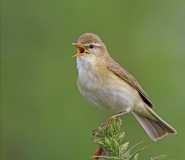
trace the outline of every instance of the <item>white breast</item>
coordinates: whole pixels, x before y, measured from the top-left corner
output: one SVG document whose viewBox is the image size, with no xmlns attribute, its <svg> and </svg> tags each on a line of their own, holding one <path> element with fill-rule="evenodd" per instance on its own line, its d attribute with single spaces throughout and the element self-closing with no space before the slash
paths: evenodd
<svg viewBox="0 0 185 160">
<path fill-rule="evenodd" d="M 78 79 L 80 83 L 80 84 L 84 86 L 84 88 L 89 89 L 87 88 L 92 89 L 93 85 L 94 86 L 94 88 L 97 83 L 97 78 L 98 78 L 96 73 L 95 62 L 95 58 L 93 56 L 89 57 L 86 55 L 87 56 L 78 58 L 76 62 L 77 62 L 78 78 Z"/>
<path fill-rule="evenodd" d="M 95 65 L 95 59 L 91 57 L 90 58 L 84 57 L 85 58 L 82 57 L 77 59 L 78 79 L 78 83 L 79 89 L 82 95 L 84 96 L 90 101 L 96 104 L 97 105 L 110 109 L 114 110 L 117 112 L 127 110 L 131 110 L 134 106 L 135 103 L 137 99 L 137 92 L 125 82 L 122 80 L 118 78 L 113 74 L 109 73 L 111 74 L 106 79 L 102 79 L 101 77 L 102 76 L 97 73 Z"/>
</svg>

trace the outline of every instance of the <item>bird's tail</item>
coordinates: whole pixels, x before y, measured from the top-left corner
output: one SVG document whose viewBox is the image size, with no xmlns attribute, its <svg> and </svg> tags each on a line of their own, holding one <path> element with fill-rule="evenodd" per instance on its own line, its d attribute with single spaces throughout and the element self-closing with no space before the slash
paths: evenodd
<svg viewBox="0 0 185 160">
<path fill-rule="evenodd" d="M 143 108 L 145 108 L 145 114 L 143 114 L 141 113 L 136 111 L 132 112 L 132 113 L 141 126 L 143 127 L 145 131 L 152 140 L 156 141 L 163 138 L 169 134 L 169 133 L 176 134 L 176 130 L 161 118 L 152 110 L 154 109 L 152 109 L 147 106 Z"/>
</svg>

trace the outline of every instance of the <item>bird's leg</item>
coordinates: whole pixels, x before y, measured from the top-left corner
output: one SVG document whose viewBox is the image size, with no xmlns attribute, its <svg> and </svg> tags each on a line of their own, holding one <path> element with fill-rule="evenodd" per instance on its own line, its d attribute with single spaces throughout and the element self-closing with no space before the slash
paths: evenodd
<svg viewBox="0 0 185 160">
<path fill-rule="evenodd" d="M 128 111 L 123 111 L 121 112 L 120 112 L 109 117 L 103 122 L 102 122 L 100 126 L 103 128 L 105 128 L 109 125 L 107 124 L 110 124 L 111 121 L 120 117 L 121 117 L 126 114 L 130 112 Z M 98 131 L 96 130 L 98 129 L 94 129 L 92 132 L 93 137 L 96 133 Z"/>
<path fill-rule="evenodd" d="M 121 117 L 128 113 L 128 111 L 123 111 L 121 112 L 120 112 L 111 116 L 106 119 L 107 120 L 100 125 L 103 127 L 107 126 L 112 120 L 113 120 Z"/>
<path fill-rule="evenodd" d="M 116 119 L 123 116 L 128 113 L 127 111 L 123 111 L 121 112 L 120 112 L 116 114 L 111 116 L 109 119 Z"/>
</svg>

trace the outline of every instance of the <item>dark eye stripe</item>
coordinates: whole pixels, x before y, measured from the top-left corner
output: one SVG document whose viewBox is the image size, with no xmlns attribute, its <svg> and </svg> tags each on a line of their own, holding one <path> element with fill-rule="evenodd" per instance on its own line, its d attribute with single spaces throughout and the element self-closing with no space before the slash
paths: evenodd
<svg viewBox="0 0 185 160">
<path fill-rule="evenodd" d="M 90 43 L 89 48 L 93 49 L 91 48 L 94 48 L 94 46 L 95 45 L 91 44 Z"/>
</svg>

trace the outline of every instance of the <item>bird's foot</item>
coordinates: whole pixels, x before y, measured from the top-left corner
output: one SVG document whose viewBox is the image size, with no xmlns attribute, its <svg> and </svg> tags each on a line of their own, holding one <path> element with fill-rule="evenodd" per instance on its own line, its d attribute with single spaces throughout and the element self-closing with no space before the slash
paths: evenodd
<svg viewBox="0 0 185 160">
<path fill-rule="evenodd" d="M 117 120 L 127 113 L 128 112 L 120 112 L 116 114 L 111 116 L 112 117 L 107 118 L 105 122 L 104 121 L 103 125 L 107 125 L 106 126 L 112 122 L 113 120 Z"/>
<path fill-rule="evenodd" d="M 121 117 L 127 113 L 129 112 L 120 112 L 120 113 L 113 115 L 109 117 L 103 122 L 101 123 L 100 128 L 107 128 L 110 123 L 111 125 L 111 123 L 113 120 L 117 120 Z M 95 129 L 92 131 L 92 135 L 95 136 L 98 130 L 99 129 Z"/>
<path fill-rule="evenodd" d="M 110 118 L 113 119 L 117 119 L 123 116 L 129 112 L 120 112 L 116 114 L 111 116 Z"/>
</svg>

